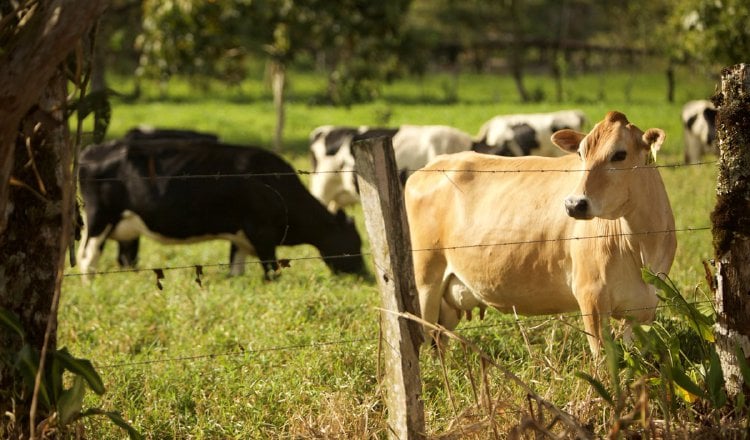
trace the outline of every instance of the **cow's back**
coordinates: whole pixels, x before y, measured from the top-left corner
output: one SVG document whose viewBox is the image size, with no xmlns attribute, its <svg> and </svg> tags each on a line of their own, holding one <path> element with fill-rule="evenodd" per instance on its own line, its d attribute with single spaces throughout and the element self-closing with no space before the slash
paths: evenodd
<svg viewBox="0 0 750 440">
<path fill-rule="evenodd" d="M 470 135 L 453 127 L 441 125 L 429 125 L 425 126 L 403 125 L 393 137 L 393 146 L 395 158 L 398 168 L 408 176 L 415 170 L 424 166 L 430 161 L 442 154 L 451 154 L 470 150 L 472 145 L 472 139 Z"/>
<path fill-rule="evenodd" d="M 561 172 L 577 161 L 577 157 L 547 158 L 536 157 L 506 158 L 469 152 L 439 157 L 423 169 L 415 173 L 407 182 L 405 193 L 417 279 L 439 272 L 443 278 L 456 277 L 480 295 L 484 294 L 486 302 L 502 310 L 514 305 L 520 313 L 539 314 L 559 311 L 563 292 L 563 309 L 574 310 L 578 307 L 569 288 L 570 253 L 565 238 L 572 234 L 575 222 L 564 213 L 563 200 L 580 173 Z M 451 170 L 471 170 L 457 173 Z"/>
</svg>

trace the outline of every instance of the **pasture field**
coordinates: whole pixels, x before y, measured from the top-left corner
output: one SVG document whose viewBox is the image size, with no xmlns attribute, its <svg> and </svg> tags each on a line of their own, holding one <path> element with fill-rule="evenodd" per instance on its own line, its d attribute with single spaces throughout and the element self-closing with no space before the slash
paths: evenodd
<svg viewBox="0 0 750 440">
<path fill-rule="evenodd" d="M 88 395 L 85 406 L 119 411 L 149 439 L 386 438 L 387 430 L 379 382 L 379 297 L 374 277 L 332 276 L 311 246 L 279 248 L 279 257 L 292 260 L 277 282 L 262 282 L 259 264 L 249 263 L 244 277 L 228 277 L 229 244 L 225 242 L 167 246 L 142 239 L 138 272 L 117 272 L 114 242 L 108 245 L 97 269 L 105 272 L 88 285 L 76 274 L 77 268 L 67 268 L 59 314 L 58 345 L 95 363 L 108 389 L 103 396 Z M 579 76 L 566 80 L 567 101 L 519 104 L 510 78 L 464 73 L 455 88 L 454 77 L 438 75 L 396 82 L 385 87 L 382 98 L 373 103 L 342 108 L 309 104 L 325 80 L 312 75 L 291 73 L 284 155 L 298 170 L 310 170 L 306 137 L 313 127 L 324 124 L 449 124 L 474 134 L 485 120 L 496 114 L 582 108 L 593 124 L 611 109 L 621 110 L 640 128 L 660 127 L 668 133 L 658 164 L 682 163 L 681 104 L 686 100 L 708 97 L 715 89 L 712 80 L 681 72 L 674 105 L 666 102 L 662 75 L 628 73 Z M 590 385 L 573 375 L 578 371 L 601 373 L 605 368 L 591 360 L 579 316 L 514 317 L 489 310 L 484 321 L 464 321 L 457 331 L 548 400 L 567 411 L 600 436 L 605 435 L 612 416 Z M 454 438 L 501 438 L 520 421 L 519 408 L 526 408 L 526 393 L 495 370 L 480 371 L 476 353 L 465 353 L 454 343 L 442 363 L 423 352 L 421 365 L 427 426 L 430 434 L 466 431 Z M 190 91 L 184 82 L 171 83 L 167 97 L 148 94 L 138 102 L 114 101 L 109 137 L 116 137 L 137 124 L 214 131 L 228 142 L 271 146 L 275 113 L 262 78 L 230 90 L 214 86 L 204 92 Z M 702 261 L 712 257 L 709 215 L 714 203 L 716 166 L 710 165 L 663 167 L 661 171 L 675 212 L 677 229 L 697 229 L 678 233 L 678 251 L 671 277 L 689 299 L 707 300 Z M 486 419 L 473 386 L 482 377 L 488 387 L 483 391 L 495 401 L 492 411 L 496 423 L 472 432 L 473 423 Z M 86 438 L 123 438 L 125 434 L 102 419 L 87 419 Z M 357 220 L 369 269 L 374 274 L 360 206 L 348 210 Z M 552 97 L 553 85 L 547 77 L 529 77 L 526 86 Z M 153 268 L 165 268 L 160 290 Z M 686 407 L 676 414 L 692 422 L 692 412 Z M 203 273 L 198 283 L 195 265 L 202 265 Z M 670 321 L 666 313 L 657 313 L 658 321 Z M 126 81 L 112 86 L 131 87 Z"/>
</svg>

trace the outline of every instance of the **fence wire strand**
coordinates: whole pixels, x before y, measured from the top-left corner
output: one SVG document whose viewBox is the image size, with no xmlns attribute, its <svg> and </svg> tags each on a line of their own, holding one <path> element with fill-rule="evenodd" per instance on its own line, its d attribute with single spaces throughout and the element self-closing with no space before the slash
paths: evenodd
<svg viewBox="0 0 750 440">
<path fill-rule="evenodd" d="M 164 363 L 175 363 L 190 362 L 223 357 L 248 356 L 264 353 L 283 351 L 293 351 L 313 349 L 368 342 L 374 343 L 378 341 L 379 337 L 371 337 L 367 338 L 344 339 L 304 344 L 294 344 L 252 349 L 241 348 L 237 350 L 170 357 L 166 357 L 128 362 L 119 362 L 96 366 L 101 369 L 108 369 L 124 367 L 143 366 Z M 578 312 L 571 312 L 558 314 L 541 316 L 525 316 L 521 318 L 516 317 L 511 321 L 487 324 L 467 325 L 462 325 L 460 329 L 453 331 L 460 335 L 465 335 L 473 331 L 509 326 L 513 327 L 518 324 L 522 324 L 538 322 L 550 322 L 580 319 L 589 315 Z M 709 300 L 691 302 L 687 303 L 693 306 L 701 304 L 715 304 Z M 669 308 L 668 304 L 659 304 L 654 308 L 658 309 Z M 652 308 L 636 308 L 623 311 L 627 312 L 644 310 Z M 583 333 L 582 328 L 574 327 Z"/>
<path fill-rule="evenodd" d="M 355 169 L 326 170 L 326 171 L 298 169 L 290 172 L 231 173 L 172 175 L 134 175 L 123 177 L 80 178 L 80 182 L 116 182 L 136 180 L 162 181 L 167 180 L 216 180 L 228 178 L 238 178 L 243 179 L 250 178 L 299 176 L 304 175 L 349 174 L 356 173 Z M 435 172 L 439 173 L 456 172 L 487 174 L 543 173 L 548 172 L 573 173 L 589 172 L 591 169 L 541 169 L 519 170 L 481 170 L 459 169 L 405 169 L 408 173 L 423 172 Z M 694 163 L 677 163 L 657 165 L 638 166 L 623 168 L 608 168 L 607 171 L 632 171 L 659 168 L 676 168 L 715 165 L 719 161 L 706 161 Z"/>
<path fill-rule="evenodd" d="M 431 248 L 411 249 L 410 253 L 441 250 L 451 250 L 471 248 L 514 246 L 528 244 L 537 244 L 562 241 L 571 241 L 620 237 L 663 234 L 668 233 L 697 232 L 710 230 L 710 227 L 689 227 L 652 231 L 632 232 L 613 234 L 604 234 L 587 236 L 517 241 L 482 244 L 460 245 Z M 277 260 L 255 260 L 242 263 L 205 263 L 174 266 L 164 266 L 144 268 L 125 268 L 105 271 L 75 272 L 64 273 L 64 277 L 95 276 L 128 273 L 151 272 L 160 270 L 165 271 L 214 267 L 230 267 L 238 265 L 246 266 L 250 264 L 265 263 L 273 263 Z M 356 257 L 367 257 L 373 254 L 368 252 L 334 255 L 324 257 L 320 256 L 309 256 L 278 259 L 287 262 L 317 260 L 326 260 Z"/>
</svg>

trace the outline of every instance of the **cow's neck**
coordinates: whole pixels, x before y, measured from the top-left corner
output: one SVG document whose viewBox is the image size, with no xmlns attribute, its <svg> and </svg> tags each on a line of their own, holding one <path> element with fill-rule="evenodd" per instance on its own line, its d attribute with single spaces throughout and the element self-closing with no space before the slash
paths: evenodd
<svg viewBox="0 0 750 440">
<path fill-rule="evenodd" d="M 627 242 L 637 246 L 648 260 L 648 255 L 657 255 L 665 237 L 674 234 L 674 219 L 670 208 L 667 194 L 658 171 L 654 169 L 643 170 L 644 178 L 638 182 L 642 192 L 630 198 L 630 210 L 618 220 L 622 234 L 628 235 Z"/>
<path fill-rule="evenodd" d="M 326 237 L 338 228 L 334 216 L 315 200 L 311 198 L 311 203 L 306 206 L 299 205 L 298 214 L 289 216 L 287 230 L 284 239 L 283 245 L 290 245 L 309 244 L 314 246 L 319 249 L 326 241 Z"/>
</svg>

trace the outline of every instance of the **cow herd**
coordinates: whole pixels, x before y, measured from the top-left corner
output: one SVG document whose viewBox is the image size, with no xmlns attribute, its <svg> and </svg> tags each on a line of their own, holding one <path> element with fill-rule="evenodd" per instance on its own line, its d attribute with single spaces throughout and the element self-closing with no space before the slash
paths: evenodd
<svg viewBox="0 0 750 440">
<path fill-rule="evenodd" d="M 309 133 L 313 171 L 307 188 L 288 162 L 264 148 L 228 145 L 212 135 L 185 130 L 132 130 L 121 139 L 87 147 L 80 155 L 80 187 L 86 222 L 78 252 L 81 273 L 93 275 L 106 240 L 119 242 L 118 263 L 128 266 L 136 265 L 139 237 L 143 235 L 164 243 L 186 243 L 218 239 L 230 241 L 231 274 L 241 274 L 248 254 L 260 260 L 265 280 L 274 279 L 280 271 L 275 248 L 305 243 L 314 246 L 333 273 L 362 273 L 364 269 L 360 233 L 342 208 L 359 201 L 352 142 L 385 135 L 391 139 L 405 197 L 422 318 L 450 329 L 477 307 L 482 315 L 487 307 L 529 315 L 581 311 L 592 351 L 597 352 L 607 317 L 632 317 L 641 322 L 653 319 L 657 298 L 653 287 L 643 282 L 639 272 L 644 265 L 661 274 L 669 271 L 676 249 L 673 213 L 658 169 L 649 165 L 666 137 L 661 129 L 640 130 L 620 112 L 610 112 L 586 134 L 582 131 L 587 122 L 582 111 L 568 110 L 551 113 L 496 116 L 485 123 L 475 137 L 455 128 L 442 125 L 383 127 L 353 126 L 319 126 Z M 685 161 L 696 162 L 715 145 L 715 110 L 707 100 L 687 103 L 682 114 L 686 140 Z"/>
<path fill-rule="evenodd" d="M 548 155 L 559 155 L 549 139 L 552 133 L 561 129 L 582 130 L 587 120 L 581 110 L 564 110 L 550 113 L 506 115 L 496 116 L 483 124 L 476 138 L 456 128 L 443 125 L 403 125 L 399 127 L 337 126 L 318 127 L 311 132 L 310 140 L 313 170 L 310 187 L 311 193 L 332 211 L 359 202 L 351 144 L 356 141 L 384 135 L 390 137 L 401 180 L 405 182 L 409 175 L 440 155 L 469 151 L 505 156 Z"/>
</svg>

